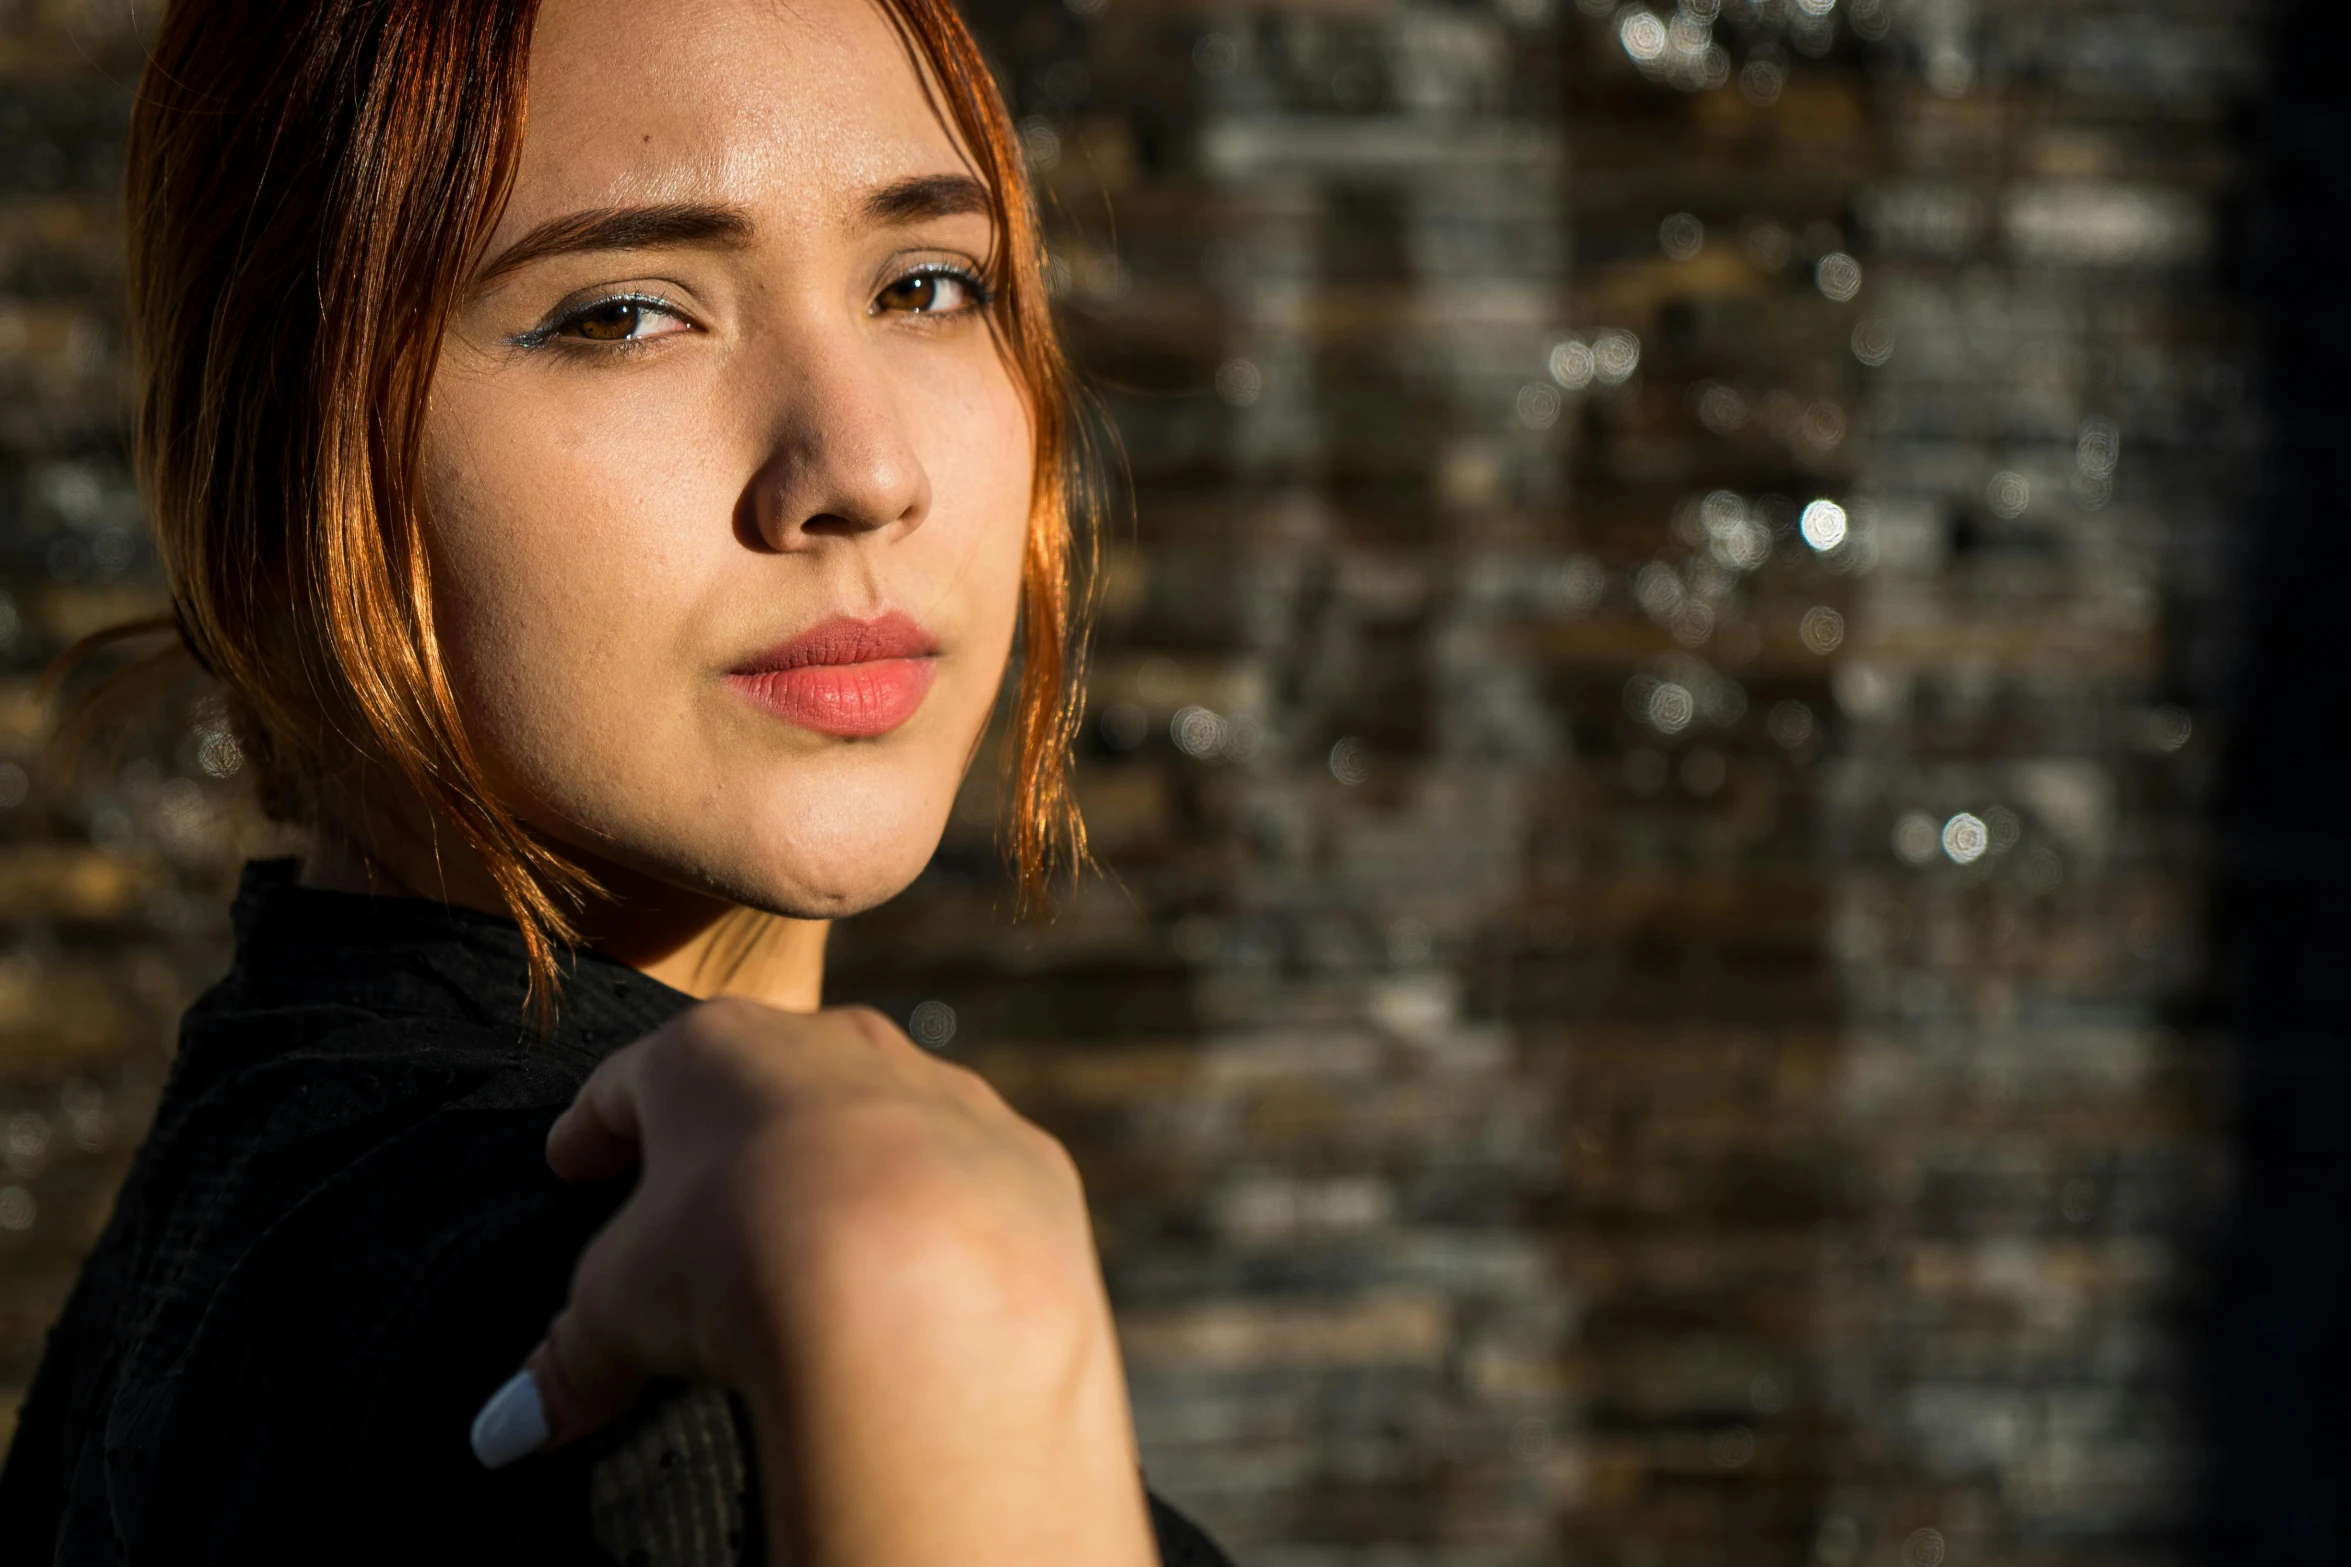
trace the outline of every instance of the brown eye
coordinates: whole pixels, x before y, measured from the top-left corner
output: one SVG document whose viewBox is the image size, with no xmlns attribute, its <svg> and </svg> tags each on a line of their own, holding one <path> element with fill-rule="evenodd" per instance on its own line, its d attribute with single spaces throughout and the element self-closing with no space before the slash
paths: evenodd
<svg viewBox="0 0 2351 1567">
<path fill-rule="evenodd" d="M 886 285 L 875 301 L 878 311 L 918 314 L 947 314 L 963 312 L 985 302 L 981 287 L 973 280 L 953 271 L 926 271 L 908 274 Z"/>
<path fill-rule="evenodd" d="M 935 308 L 938 294 L 938 279 L 931 275 L 915 275 L 897 280 L 884 289 L 881 296 L 881 304 L 883 309 L 920 313 L 929 312 Z"/>
<path fill-rule="evenodd" d="M 689 319 L 656 297 L 623 294 L 590 302 L 565 313 L 552 325 L 524 341 L 546 342 L 550 338 L 609 345 L 634 344 L 696 329 Z"/>
<path fill-rule="evenodd" d="M 637 302 L 625 299 L 608 301 L 596 306 L 574 318 L 570 325 L 579 336 L 594 341 L 626 341 L 637 335 L 645 312 Z"/>
</svg>

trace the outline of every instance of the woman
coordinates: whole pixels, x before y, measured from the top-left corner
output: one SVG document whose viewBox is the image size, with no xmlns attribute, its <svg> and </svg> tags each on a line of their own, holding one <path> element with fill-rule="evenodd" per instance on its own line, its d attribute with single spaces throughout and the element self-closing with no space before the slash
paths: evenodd
<svg viewBox="0 0 2351 1567">
<path fill-rule="evenodd" d="M 191 1011 L 157 1124 L 51 1343 L 0 1481 L 0 1530 L 13 1560 L 165 1562 L 308 1560 L 1126 1564 L 1222 1558 L 1141 1488 L 1119 1363 L 1077 1179 L 1058 1145 L 872 1013 L 818 1010 L 826 920 L 892 896 L 929 858 L 1019 640 L 1010 845 L 1028 886 L 1083 845 L 1062 785 L 1073 696 L 1063 375 L 1043 309 L 1037 238 L 1009 127 L 969 38 L 940 0 L 173 0 L 139 94 L 129 180 L 142 457 L 186 650 L 217 679 L 273 809 L 312 828 L 306 859 L 247 871 L 233 971 Z"/>
</svg>

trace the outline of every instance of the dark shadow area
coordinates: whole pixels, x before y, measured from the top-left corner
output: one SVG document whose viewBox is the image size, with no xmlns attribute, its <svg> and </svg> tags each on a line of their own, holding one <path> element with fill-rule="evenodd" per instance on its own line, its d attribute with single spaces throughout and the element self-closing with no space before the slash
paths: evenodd
<svg viewBox="0 0 2351 1567">
<path fill-rule="evenodd" d="M 2255 123 L 2265 165 L 2243 240 L 2248 294 L 2264 315 L 2268 444 L 2260 489 L 2241 538 L 2242 660 L 2230 698 L 2229 758 L 2217 802 L 2216 996 L 2234 1045 L 2236 1189 L 2219 1259 L 2213 1349 L 2211 1512 L 2206 1560 L 2241 1565 L 2339 1563 L 2351 1549 L 2344 1485 L 2351 1444 L 2340 1403 L 2351 1376 L 2351 922 L 2351 816 L 2345 812 L 2346 735 L 2351 735 L 2351 648 L 2342 635 L 2342 596 L 2351 568 L 2345 509 L 2351 490 L 2351 341 L 2341 257 L 2351 199 L 2351 104 L 2340 69 L 2351 31 L 2335 5 L 2285 5 L 2275 21 L 2270 82 Z"/>
</svg>

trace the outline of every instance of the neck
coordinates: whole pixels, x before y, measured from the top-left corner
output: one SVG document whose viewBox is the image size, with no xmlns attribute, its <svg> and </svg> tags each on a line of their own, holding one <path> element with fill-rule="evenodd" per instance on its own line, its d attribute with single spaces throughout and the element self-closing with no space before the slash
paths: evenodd
<svg viewBox="0 0 2351 1567">
<path fill-rule="evenodd" d="M 705 894 L 691 892 L 602 859 L 574 853 L 573 858 L 594 878 L 599 890 L 575 923 L 582 944 L 697 998 L 734 995 L 790 1011 L 811 1012 L 820 1005 L 828 922 L 772 915 Z M 338 824 L 320 825 L 299 877 L 302 886 L 367 895 L 423 897 L 502 916 L 510 914 L 487 870 L 469 851 L 446 844 L 388 842 L 380 835 L 365 841 Z"/>
</svg>

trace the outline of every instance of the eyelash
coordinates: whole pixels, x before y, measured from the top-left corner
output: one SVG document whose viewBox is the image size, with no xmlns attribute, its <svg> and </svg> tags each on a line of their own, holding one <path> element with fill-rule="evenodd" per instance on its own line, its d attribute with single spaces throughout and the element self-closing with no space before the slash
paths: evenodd
<svg viewBox="0 0 2351 1567">
<path fill-rule="evenodd" d="M 671 301 L 659 295 L 635 291 L 625 291 L 580 302 L 565 309 L 531 329 L 508 340 L 515 346 L 529 351 L 558 345 L 562 351 L 581 352 L 642 350 L 648 339 L 622 339 L 603 342 L 565 337 L 564 332 L 599 311 L 618 305 L 632 305 L 691 322 L 690 318 Z M 933 263 L 917 266 L 891 279 L 883 291 L 919 279 L 944 279 L 959 284 L 969 294 L 969 305 L 950 311 L 901 312 L 907 314 L 957 316 L 985 313 L 996 301 L 996 291 L 972 269 L 951 264 Z"/>
<path fill-rule="evenodd" d="M 912 268 L 892 279 L 883 290 L 919 279 L 943 279 L 955 282 L 968 292 L 971 302 L 961 309 L 945 312 L 918 312 L 924 315 L 944 314 L 949 317 L 986 312 L 996 301 L 996 292 L 984 279 L 971 269 L 950 263 L 925 263 Z"/>
<path fill-rule="evenodd" d="M 567 338 L 560 335 L 568 328 L 575 326 L 597 312 L 618 305 L 633 305 L 684 320 L 690 319 L 669 300 L 659 295 L 635 291 L 623 291 L 584 301 L 561 310 L 537 326 L 510 339 L 514 346 L 526 349 L 538 349 L 555 345 L 566 351 L 624 350 L 644 347 L 643 340 L 616 340 L 605 342 Z"/>
</svg>

